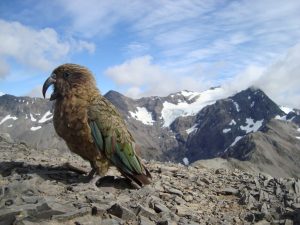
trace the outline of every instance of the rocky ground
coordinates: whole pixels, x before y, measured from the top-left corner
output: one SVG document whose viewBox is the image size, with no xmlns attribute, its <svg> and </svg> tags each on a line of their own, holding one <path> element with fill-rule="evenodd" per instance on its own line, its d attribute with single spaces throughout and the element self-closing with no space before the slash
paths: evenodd
<svg viewBox="0 0 300 225">
<path fill-rule="evenodd" d="M 84 174 L 80 171 L 65 165 L 65 163 L 86 171 L 90 169 L 88 163 L 69 153 L 62 153 L 57 150 L 39 151 L 30 148 L 23 144 L 11 143 L 3 134 L 0 138 L 0 224 L 30 225 L 35 224 L 72 224 L 77 225 L 100 224 L 133 224 L 150 225 L 195 224 L 300 224 L 300 181 L 292 178 L 274 178 L 263 174 L 256 175 L 237 170 L 217 169 L 208 169 L 202 166 L 193 166 L 187 167 L 179 164 L 163 163 L 153 161 L 146 163 L 153 176 L 153 183 L 140 189 L 135 189 L 113 169 L 109 172 L 108 176 L 99 179 L 96 184 L 90 183 L 83 183 Z"/>
</svg>

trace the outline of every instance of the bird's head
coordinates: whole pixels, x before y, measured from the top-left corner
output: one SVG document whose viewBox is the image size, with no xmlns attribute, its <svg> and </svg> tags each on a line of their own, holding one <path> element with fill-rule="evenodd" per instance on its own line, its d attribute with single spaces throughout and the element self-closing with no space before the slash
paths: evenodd
<svg viewBox="0 0 300 225">
<path fill-rule="evenodd" d="M 95 81 L 93 76 L 91 72 L 86 68 L 82 66 L 75 64 L 63 64 L 55 69 L 52 73 L 47 79 L 44 83 L 42 91 L 44 98 L 46 94 L 47 89 L 53 84 L 53 92 L 50 98 L 50 101 L 57 99 L 62 98 L 69 94 L 76 94 L 80 95 L 83 91 L 88 90 L 92 88 L 96 88 Z"/>
</svg>

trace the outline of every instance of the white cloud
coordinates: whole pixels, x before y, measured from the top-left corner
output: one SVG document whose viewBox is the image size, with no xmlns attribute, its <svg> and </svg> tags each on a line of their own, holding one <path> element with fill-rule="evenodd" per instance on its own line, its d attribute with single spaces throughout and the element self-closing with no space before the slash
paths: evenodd
<svg viewBox="0 0 300 225">
<path fill-rule="evenodd" d="M 218 1 L 202 1 L 200 2 L 196 0 L 188 1 L 171 1 L 173 0 L 162 1 L 156 0 L 158 1 L 153 1 L 151 7 L 146 7 L 147 13 L 143 17 L 136 21 L 135 25 L 134 25 L 136 29 L 140 30 L 146 33 L 153 29 L 161 32 L 166 30 L 165 28 L 172 30 L 169 28 L 176 27 L 174 24 L 177 24 L 177 28 L 180 23 L 184 23 L 188 26 L 192 19 L 196 23 L 196 20 L 201 16 L 203 16 L 213 9 L 218 5 Z"/>
<path fill-rule="evenodd" d="M 175 72 L 166 70 L 160 66 L 152 62 L 153 60 L 151 56 L 148 55 L 140 57 L 131 59 L 119 65 L 114 66 L 109 68 L 104 73 L 111 78 L 119 85 L 126 86 L 125 94 L 132 97 L 137 97 L 153 95 L 166 95 L 173 92 L 185 89 L 192 90 L 198 90 L 208 86 L 201 77 L 189 76 L 181 76 Z"/>
<path fill-rule="evenodd" d="M 24 95 L 31 97 L 42 97 L 42 85 L 39 85 L 35 87 L 26 94 Z"/>
<path fill-rule="evenodd" d="M 252 86 L 263 76 L 265 69 L 264 67 L 260 67 L 256 65 L 249 65 L 249 66 L 244 69 L 244 70 L 237 74 L 232 78 L 223 82 L 222 85 L 224 88 L 230 92 L 234 92 L 243 90 L 249 87 L 250 86 Z"/>
<path fill-rule="evenodd" d="M 42 85 L 38 85 L 32 89 L 26 94 L 25 95 L 25 96 L 34 97 L 38 97 L 43 98 L 42 91 Z M 51 91 L 48 91 L 46 94 L 46 98 L 49 98 L 51 94 Z"/>
<path fill-rule="evenodd" d="M 141 86 L 145 84 L 153 82 L 155 80 L 160 79 L 160 77 L 164 75 L 164 73 L 159 66 L 152 64 L 152 57 L 148 55 L 132 59 L 128 61 L 125 61 L 123 64 L 119 65 L 109 68 L 106 70 L 106 74 L 116 81 L 117 83 L 122 85 L 126 84 L 130 84 L 134 85 Z"/>
<path fill-rule="evenodd" d="M 113 31 L 115 27 L 121 23 L 127 23 L 129 29 L 145 34 L 152 29 L 160 28 L 158 26 L 168 26 L 168 24 L 176 23 L 195 18 L 201 14 L 210 10 L 216 3 L 213 1 L 174 1 L 170 0 L 162 1 L 157 0 L 146 3 L 142 1 L 136 0 L 127 1 L 125 4 L 117 0 L 105 1 L 92 0 L 88 1 L 76 0 L 72 1 L 68 0 L 59 0 L 54 2 L 71 18 L 71 26 L 74 31 L 84 36 L 91 37 L 97 35 L 104 36 Z"/>
<path fill-rule="evenodd" d="M 8 74 L 10 69 L 9 66 L 5 61 L 1 59 L 1 56 L 0 59 L 0 79 L 4 77 Z"/>
<path fill-rule="evenodd" d="M 286 55 L 271 66 L 270 66 L 254 84 L 260 87 L 275 100 L 278 104 L 285 105 L 293 107 L 300 108 L 300 61 L 300 43 L 289 50 Z"/>
<path fill-rule="evenodd" d="M 200 90 L 218 84 L 222 84 L 232 91 L 244 88 L 254 84 L 262 88 L 276 101 L 295 105 L 299 103 L 299 60 L 297 52 L 299 48 L 289 53 L 287 57 L 275 63 L 284 52 L 296 44 L 300 39 L 300 4 L 299 0 L 281 1 L 266 0 L 240 1 L 201 1 L 193 0 L 189 1 L 155 0 L 148 2 L 132 0 L 125 3 L 115 0 L 108 1 L 56 0 L 49 3 L 39 3 L 24 15 L 35 15 L 37 8 L 49 11 L 57 11 L 54 24 L 59 21 L 65 33 L 79 37 L 91 37 L 108 43 L 112 40 L 104 39 L 113 32 L 113 41 L 118 40 L 123 44 L 121 51 L 130 58 L 123 63 L 109 68 L 104 72 L 119 85 L 126 88 L 125 93 L 133 97 L 148 95 L 164 95 L 181 89 Z M 94 44 L 88 42 L 70 39 L 64 40 L 55 30 L 48 28 L 38 30 L 16 23 L 0 20 L 0 78 L 7 74 L 9 69 L 8 59 L 12 58 L 25 65 L 35 68 L 43 69 L 48 68 L 57 61 L 70 55 L 70 51 L 85 51 L 94 52 L 96 48 Z M 47 20 L 52 22 L 53 14 L 47 13 Z M 124 38 L 118 39 L 121 33 Z M 49 10 L 48 5 L 54 9 Z M 4 36 L 6 41 L 1 41 Z"/>
<path fill-rule="evenodd" d="M 90 52 L 94 52 L 94 48 L 93 44 L 80 40 L 71 39 L 70 41 L 66 40 L 62 40 L 54 29 L 50 28 L 46 28 L 38 30 L 32 28 L 24 25 L 18 22 L 10 22 L 0 19 L 0 64 L 4 65 L 0 72 L 0 76 L 8 75 L 8 59 L 14 59 L 19 63 L 27 67 L 45 71 L 50 70 L 53 66 L 67 57 L 73 50 L 78 51 L 86 50 Z"/>
<path fill-rule="evenodd" d="M 80 33 L 80 35 L 87 37 L 91 37 L 96 35 L 100 36 L 104 36 L 110 33 L 118 23 L 123 22 L 128 22 L 138 18 L 143 14 L 148 7 L 143 2 L 134 0 L 132 1 L 126 2 L 126 4 L 120 2 L 116 0 L 106 1 L 91 0 L 89 1 L 75 0 L 73 1 L 63 0 L 57 2 L 61 7 L 71 18 L 71 29 L 75 32 Z"/>
<path fill-rule="evenodd" d="M 182 73 L 187 71 L 177 71 L 167 70 L 163 67 L 157 64 L 153 63 L 153 58 L 149 55 L 132 59 L 118 65 L 110 68 L 105 71 L 106 75 L 113 79 L 116 83 L 127 88 L 124 92 L 127 96 L 136 97 L 155 95 L 166 95 L 172 92 L 186 89 L 189 90 L 202 90 L 212 85 L 209 81 L 210 77 L 205 76 L 205 80 L 201 75 L 201 70 L 198 70 L 191 74 L 198 72 L 198 76 L 182 76 Z M 253 64 L 248 66 L 243 70 L 230 79 L 220 82 L 228 93 L 233 93 L 247 88 L 254 85 L 262 89 L 278 104 L 298 108 L 300 108 L 300 73 L 300 43 L 289 50 L 284 57 L 269 67 L 265 67 Z"/>
<path fill-rule="evenodd" d="M 149 49 L 149 45 L 145 43 L 137 42 L 132 42 L 130 43 L 124 48 L 125 52 L 126 53 L 130 56 L 136 56 L 145 55 L 145 54 Z"/>
<path fill-rule="evenodd" d="M 82 51 L 86 51 L 90 53 L 94 53 L 96 49 L 96 47 L 94 43 L 89 42 L 81 40 L 77 40 L 71 39 L 71 44 L 73 51 L 81 52 Z"/>
<path fill-rule="evenodd" d="M 71 4 L 67 1 L 62 1 L 66 10 L 72 18 L 72 25 L 74 30 L 88 36 L 99 35 L 103 37 L 111 32 L 120 24 L 126 24 L 126 31 L 133 35 L 136 41 L 128 43 L 122 50 L 132 58 L 119 65 L 109 67 L 105 73 L 119 85 L 126 88 L 124 93 L 134 97 L 149 95 L 163 95 L 182 89 L 200 90 L 218 84 L 224 85 L 230 92 L 244 89 L 252 85 L 257 85 L 267 92 L 275 101 L 299 107 L 299 92 L 297 88 L 299 84 L 298 68 L 299 62 L 295 52 L 293 56 L 294 60 L 287 58 L 275 63 L 286 50 L 296 44 L 300 37 L 300 26 L 299 1 L 293 0 L 286 2 L 268 0 L 264 1 L 227 1 L 222 3 L 221 10 L 219 1 L 156 1 L 145 4 L 139 1 L 131 1 L 125 5 L 117 2 L 109 3 L 96 1 L 86 2 L 77 0 L 75 4 Z M 151 56 L 140 56 L 148 53 L 150 49 L 155 51 L 155 63 Z"/>
<path fill-rule="evenodd" d="M 300 108 L 300 63 L 300 43 L 293 47 L 285 54 L 278 60 L 269 66 L 264 67 L 255 65 L 250 65 L 232 78 L 223 82 L 222 86 L 230 93 L 233 93 L 247 88 L 250 86 L 255 86 L 260 88 L 265 91 L 268 96 L 277 103 L 277 104 L 296 108 Z"/>
<path fill-rule="evenodd" d="M 126 95 L 129 96 L 136 98 L 141 96 L 143 92 L 140 87 L 134 86 L 129 87 L 126 91 Z"/>
<path fill-rule="evenodd" d="M 142 51 L 137 54 L 129 54 L 130 57 L 145 54 L 149 54 L 140 43 L 147 43 L 147 49 L 155 50 L 156 60 L 163 59 L 160 65 L 174 61 L 186 67 L 193 67 L 200 62 L 216 64 L 221 61 L 231 65 L 228 72 L 232 77 L 237 72 L 254 63 L 266 64 L 275 59 L 278 54 L 282 54 L 286 49 L 294 45 L 300 37 L 299 23 L 300 19 L 300 5 L 298 0 L 291 0 L 287 2 L 267 0 L 263 1 L 256 0 L 250 1 L 201 1 L 193 0 L 189 1 L 155 0 L 148 2 L 133 0 L 123 3 L 116 0 L 106 1 L 56 0 L 52 5 L 56 10 L 61 8 L 60 17 L 66 17 L 67 29 L 74 33 L 87 37 L 105 37 L 112 32 L 121 30 L 123 36 L 129 33 L 130 40 L 133 36 L 135 41 L 126 45 L 123 49 L 126 55 L 130 50 Z"/>
</svg>

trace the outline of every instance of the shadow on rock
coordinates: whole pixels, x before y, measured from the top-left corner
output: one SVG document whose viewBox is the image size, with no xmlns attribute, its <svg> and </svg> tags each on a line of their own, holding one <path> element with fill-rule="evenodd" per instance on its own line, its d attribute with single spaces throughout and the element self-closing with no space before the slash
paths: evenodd
<svg viewBox="0 0 300 225">
<path fill-rule="evenodd" d="M 99 187 L 113 187 L 117 189 L 133 189 L 135 188 L 128 179 L 119 177 L 110 176 L 106 176 L 101 178 L 96 182 L 96 186 Z"/>
<path fill-rule="evenodd" d="M 70 170 L 70 169 L 64 166 L 60 166 L 40 165 L 42 164 L 36 165 L 28 164 L 24 162 L 16 162 L 13 161 L 9 162 L 0 162 L 0 174 L 4 177 L 6 177 L 16 173 L 22 176 L 30 175 L 31 174 L 35 174 L 46 180 L 53 180 L 69 185 L 67 184 L 85 183 L 86 177 L 82 172 L 74 170 Z M 120 178 L 112 176 L 106 176 L 99 179 L 96 184 L 99 188 L 104 187 L 113 187 L 117 189 L 130 189 L 134 188 L 129 181 L 125 178 Z"/>
</svg>

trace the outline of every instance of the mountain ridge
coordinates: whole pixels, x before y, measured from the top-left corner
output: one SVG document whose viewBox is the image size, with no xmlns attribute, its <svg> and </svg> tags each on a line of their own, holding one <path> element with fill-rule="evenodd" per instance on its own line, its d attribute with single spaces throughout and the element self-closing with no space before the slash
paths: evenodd
<svg viewBox="0 0 300 225">
<path fill-rule="evenodd" d="M 183 163 L 183 159 L 192 163 L 198 160 L 220 157 L 226 158 L 230 157 L 243 158 L 237 153 L 244 152 L 238 149 L 240 145 L 249 148 L 253 145 L 257 146 L 258 136 L 251 139 L 253 144 L 245 144 L 249 134 L 258 132 L 267 133 L 268 122 L 277 117 L 277 121 L 284 121 L 299 125 L 300 117 L 298 110 L 286 109 L 287 114 L 261 90 L 252 87 L 228 97 L 223 98 L 224 91 L 220 86 L 203 92 L 180 91 L 164 97 L 155 96 L 132 99 L 114 91 L 106 92 L 105 97 L 115 105 L 125 120 L 134 137 L 142 149 L 142 158 Z M 52 102 L 40 98 L 18 97 L 3 94 L 0 98 L 0 133 L 9 133 L 13 139 L 24 142 L 39 149 L 54 148 L 67 151 L 66 145 L 55 133 L 52 123 Z M 288 138 L 294 138 L 293 144 L 298 152 L 298 134 L 291 131 L 297 128 L 290 125 L 289 130 L 285 130 L 288 134 Z M 295 175 L 295 170 L 300 172 L 300 168 L 288 168 L 289 172 L 280 174 Z M 264 138 L 265 146 L 271 146 L 266 144 L 272 139 Z M 257 152 L 255 148 L 245 149 L 249 152 Z M 278 144 L 285 141 L 278 136 Z M 248 158 L 250 162 L 255 163 L 255 161 Z M 280 150 L 288 151 L 284 147 Z M 274 161 L 274 165 L 279 164 Z"/>
</svg>

